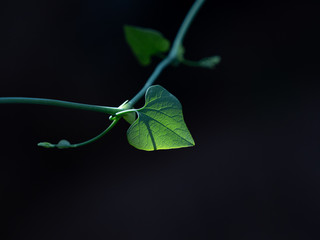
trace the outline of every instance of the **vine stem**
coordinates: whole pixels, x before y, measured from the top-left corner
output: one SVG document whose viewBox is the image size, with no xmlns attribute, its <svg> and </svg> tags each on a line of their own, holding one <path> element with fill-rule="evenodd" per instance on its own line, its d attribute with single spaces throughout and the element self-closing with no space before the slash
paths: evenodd
<svg viewBox="0 0 320 240">
<path fill-rule="evenodd" d="M 163 70 L 177 59 L 179 49 L 182 44 L 184 37 L 192 22 L 197 13 L 205 1 L 206 0 L 196 0 L 190 9 L 180 27 L 174 40 L 170 51 L 166 58 L 163 59 L 157 66 L 143 87 L 129 102 L 129 106 L 133 107 L 136 103 L 138 101 L 142 98 L 147 90 L 155 81 L 159 76 Z"/>
<path fill-rule="evenodd" d="M 73 144 L 70 146 L 74 148 L 83 146 L 91 143 L 96 141 L 101 138 L 111 130 L 117 123 L 120 119 L 121 118 L 118 118 L 114 120 L 103 132 L 91 139 L 81 143 Z"/>
<path fill-rule="evenodd" d="M 114 107 L 110 107 L 95 105 L 78 103 L 66 101 L 57 100 L 51 99 L 39 98 L 17 97 L 1 97 L 0 100 L 0 104 L 34 104 L 45 105 L 61 107 L 71 108 L 90 111 L 100 112 L 108 114 L 114 114 L 123 110 Z"/>
<path fill-rule="evenodd" d="M 196 0 L 191 7 L 178 31 L 173 43 L 170 51 L 167 57 L 162 60 L 157 66 L 154 71 L 146 82 L 142 89 L 129 101 L 126 107 L 128 109 L 132 108 L 136 103 L 136 102 L 142 98 L 147 90 L 155 81 L 166 67 L 176 60 L 178 53 L 179 48 L 182 44 L 185 35 L 190 25 L 198 11 L 201 7 L 205 0 Z M 123 110 L 119 108 L 102 106 L 65 101 L 50 99 L 38 98 L 16 97 L 0 97 L 0 104 L 35 104 L 55 106 L 62 107 L 79 109 L 83 110 L 100 112 L 110 114 L 112 115 Z"/>
<path fill-rule="evenodd" d="M 111 107 L 87 104 L 65 101 L 51 99 L 39 98 L 17 97 L 0 97 L 0 104 L 36 104 L 53 106 L 71 108 L 99 112 L 103 113 L 110 114 L 113 121 L 108 128 L 101 133 L 95 137 L 91 139 L 81 143 L 76 144 L 72 144 L 68 147 L 78 147 L 86 145 L 93 142 L 97 140 L 103 136 L 107 133 L 116 125 L 122 115 L 136 110 L 131 109 L 138 100 L 141 99 L 147 90 L 155 81 L 159 76 L 164 69 L 171 64 L 177 59 L 179 49 L 182 44 L 185 35 L 190 25 L 198 11 L 201 7 L 205 0 L 195 0 L 194 4 L 191 7 L 180 27 L 174 40 L 171 48 L 169 53 L 157 66 L 154 71 L 150 76 L 141 90 L 128 102 L 123 106 L 117 107 Z M 49 147 L 58 147 L 58 144 L 52 144 L 46 142 L 38 144 L 40 146 Z"/>
</svg>

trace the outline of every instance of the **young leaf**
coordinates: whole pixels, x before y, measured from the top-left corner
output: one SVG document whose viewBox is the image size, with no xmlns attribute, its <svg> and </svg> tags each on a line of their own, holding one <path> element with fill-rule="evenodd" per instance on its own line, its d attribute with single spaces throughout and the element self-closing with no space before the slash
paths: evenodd
<svg viewBox="0 0 320 240">
<path fill-rule="evenodd" d="M 131 48 L 131 49 L 141 65 L 145 66 L 150 64 L 151 60 L 151 57 L 158 54 L 163 53 L 168 51 L 170 47 L 170 42 L 165 38 L 163 36 L 160 32 L 150 29 L 131 26 L 126 25 L 124 28 L 125 37 L 127 42 Z"/>
<path fill-rule="evenodd" d="M 219 56 L 211 56 L 213 57 L 209 57 L 201 59 L 198 63 L 200 64 L 198 65 L 205 68 L 209 68 L 213 69 L 216 65 L 220 63 L 221 59 L 221 57 Z"/>
<path fill-rule="evenodd" d="M 182 113 L 182 107 L 178 99 L 161 86 L 157 85 L 150 87 L 147 91 L 145 97 L 146 102 L 144 107 L 138 110 L 138 118 L 127 131 L 127 137 L 130 144 L 138 149 L 143 150 L 150 151 L 164 149 L 170 149 L 186 147 L 190 147 L 195 145 L 194 141 L 184 121 Z"/>
</svg>

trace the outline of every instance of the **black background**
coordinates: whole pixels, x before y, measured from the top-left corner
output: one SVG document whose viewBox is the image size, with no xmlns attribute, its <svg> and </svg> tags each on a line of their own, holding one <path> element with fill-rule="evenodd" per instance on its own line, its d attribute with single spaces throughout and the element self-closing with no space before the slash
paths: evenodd
<svg viewBox="0 0 320 240">
<path fill-rule="evenodd" d="M 169 151 L 147 152 L 136 150 L 127 143 L 126 136 L 127 123 L 122 121 L 108 136 L 90 146 L 71 150 L 49 150 L 37 148 L 36 143 L 42 141 L 56 142 L 64 138 L 76 143 L 90 138 L 105 128 L 108 119 L 103 114 L 51 107 L 22 105 L 1 105 L 0 179 L 1 183 L 1 239 L 227 239 L 282 239 L 319 239 L 320 185 L 319 38 L 319 4 L 311 1 L 292 2 L 276 1 L 207 1 L 192 25 L 185 39 L 186 57 L 194 60 L 217 54 L 223 58 L 216 70 L 182 67 L 166 69 L 157 81 L 182 102 L 186 122 L 196 142 L 196 147 Z M 0 2 L 0 96 L 17 96 L 50 98 L 102 105 L 117 106 L 134 96 L 147 79 L 156 63 L 146 68 L 140 67 L 124 41 L 122 26 L 128 24 L 157 29 L 172 40 L 193 0 L 149 0 L 35 1 L 12 0 Z"/>
</svg>

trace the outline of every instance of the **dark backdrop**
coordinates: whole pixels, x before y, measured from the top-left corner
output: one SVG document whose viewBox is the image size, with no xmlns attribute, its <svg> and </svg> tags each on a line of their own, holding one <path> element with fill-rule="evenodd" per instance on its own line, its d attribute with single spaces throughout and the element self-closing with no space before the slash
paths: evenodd
<svg viewBox="0 0 320 240">
<path fill-rule="evenodd" d="M 180 67 L 166 69 L 157 82 L 181 100 L 187 124 L 196 142 L 193 148 L 167 151 L 145 152 L 133 149 L 126 141 L 127 124 L 123 121 L 106 137 L 92 145 L 75 150 L 47 150 L 36 147 L 38 141 L 56 142 L 63 138 L 76 142 L 88 139 L 103 130 L 109 120 L 102 114 L 50 107 L 22 105 L 1 105 L 0 176 L 1 205 L 0 210 L 2 239 L 60 239 L 235 239 L 239 240 L 286 239 L 320 239 L 318 234 L 320 207 L 320 147 L 319 41 L 319 4 L 311 1 L 288 2 L 274 1 L 210 1 L 206 2 L 185 38 L 186 58 L 196 59 L 217 54 L 223 58 L 221 64 L 214 70 Z M 124 41 L 122 25 L 129 24 L 157 29 L 172 40 L 193 0 L 109 0 L 73 1 L 69 0 L 37 1 L 10 0 L 0 2 L 0 96 L 44 97 L 102 105 L 117 106 L 134 95 L 143 85 L 155 65 L 145 68 L 140 67 Z"/>
</svg>

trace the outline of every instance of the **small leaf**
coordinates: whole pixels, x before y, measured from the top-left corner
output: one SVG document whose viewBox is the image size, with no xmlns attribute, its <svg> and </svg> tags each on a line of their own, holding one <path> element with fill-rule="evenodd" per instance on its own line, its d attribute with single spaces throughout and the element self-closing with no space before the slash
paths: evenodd
<svg viewBox="0 0 320 240">
<path fill-rule="evenodd" d="M 210 57 L 204 58 L 199 61 L 198 62 L 199 66 L 207 68 L 211 68 L 211 69 L 215 67 L 216 65 L 220 63 L 221 59 L 221 57 L 219 56 L 214 56 Z"/>
<path fill-rule="evenodd" d="M 138 149 L 149 151 L 164 149 L 170 149 L 186 147 L 190 147 L 195 145 L 194 141 L 184 121 L 182 113 L 182 107 L 178 99 L 162 87 L 158 85 L 152 86 L 147 90 L 145 98 L 146 102 L 145 106 L 138 110 L 138 118 L 127 131 L 127 137 L 130 144 Z"/>
<path fill-rule="evenodd" d="M 158 54 L 163 53 L 168 51 L 170 47 L 170 42 L 165 38 L 163 36 L 160 32 L 150 29 L 138 27 L 130 26 L 126 25 L 124 28 L 125 37 L 127 42 L 131 48 L 131 49 L 141 65 L 145 66 L 150 64 L 151 60 L 151 57 Z"/>
</svg>

